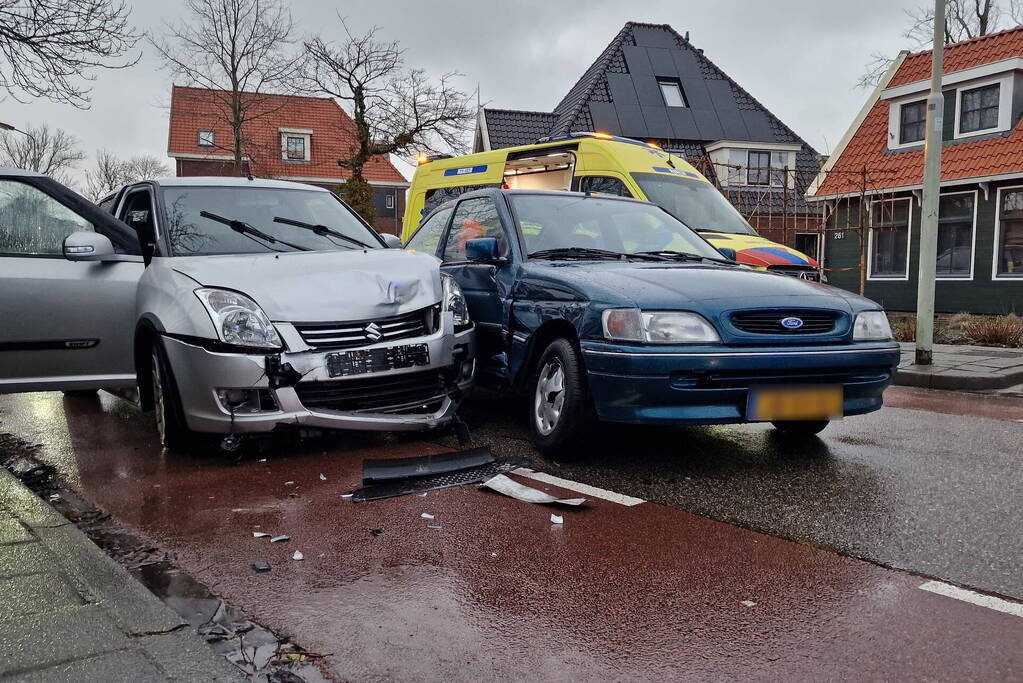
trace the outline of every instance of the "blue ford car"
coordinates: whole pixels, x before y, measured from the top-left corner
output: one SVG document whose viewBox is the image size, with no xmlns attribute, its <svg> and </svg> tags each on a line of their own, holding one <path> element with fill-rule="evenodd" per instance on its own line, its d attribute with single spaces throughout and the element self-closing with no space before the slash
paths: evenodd
<svg viewBox="0 0 1023 683">
<path fill-rule="evenodd" d="M 488 189 L 465 194 L 429 214 L 405 248 L 436 254 L 459 284 L 477 328 L 478 384 L 527 391 L 531 432 L 538 448 L 548 454 L 576 443 L 593 420 L 650 424 L 709 424 L 769 422 L 784 432 L 808 436 L 820 432 L 831 419 L 879 410 L 900 355 L 884 313 L 875 302 L 838 289 L 777 274 L 750 270 L 729 260 L 695 232 L 656 205 L 630 199 L 579 193 Z"/>
</svg>

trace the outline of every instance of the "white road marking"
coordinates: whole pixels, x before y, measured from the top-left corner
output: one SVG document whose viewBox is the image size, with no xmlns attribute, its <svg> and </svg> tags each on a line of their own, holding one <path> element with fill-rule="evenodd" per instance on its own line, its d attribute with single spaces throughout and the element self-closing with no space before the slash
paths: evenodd
<svg viewBox="0 0 1023 683">
<path fill-rule="evenodd" d="M 937 594 L 1019 617 L 1023 617 L 1023 604 L 1015 603 L 999 598 L 960 588 L 953 585 L 938 581 L 929 581 L 919 585 L 920 589 Z"/>
<path fill-rule="evenodd" d="M 625 495 L 547 474 L 542 472 L 538 472 L 528 468 L 518 468 L 511 473 L 570 490 L 591 497 L 605 500 L 627 506 L 634 506 L 646 502 L 645 500 Z"/>
</svg>

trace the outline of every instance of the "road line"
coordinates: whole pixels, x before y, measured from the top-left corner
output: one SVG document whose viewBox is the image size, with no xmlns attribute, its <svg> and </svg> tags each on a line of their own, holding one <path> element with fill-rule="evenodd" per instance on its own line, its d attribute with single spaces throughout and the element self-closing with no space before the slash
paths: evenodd
<svg viewBox="0 0 1023 683">
<path fill-rule="evenodd" d="M 920 589 L 937 594 L 1019 617 L 1023 617 L 1023 604 L 1015 603 L 999 598 L 960 588 L 953 585 L 938 581 L 929 581 L 919 585 Z"/>
<path fill-rule="evenodd" d="M 627 506 L 634 506 L 646 502 L 645 500 L 565 479 L 527 468 L 518 468 L 511 473 L 573 491 L 588 496 L 605 500 Z"/>
</svg>

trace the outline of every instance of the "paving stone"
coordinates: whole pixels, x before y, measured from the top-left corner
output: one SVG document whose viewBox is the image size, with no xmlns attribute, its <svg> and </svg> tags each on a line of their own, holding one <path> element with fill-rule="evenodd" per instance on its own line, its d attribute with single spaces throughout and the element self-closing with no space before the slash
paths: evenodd
<svg viewBox="0 0 1023 683">
<path fill-rule="evenodd" d="M 36 614 L 81 606 L 86 602 L 68 581 L 58 573 L 53 571 L 27 575 L 15 576 L 0 580 L 0 620 L 6 620 L 12 617 Z"/>
<path fill-rule="evenodd" d="M 4 645 L 0 652 L 0 680 L 7 674 L 19 673 L 130 646 L 130 641 L 99 607 L 87 606 L 57 614 L 39 614 L 7 619 L 0 622 L 0 642 Z"/>
<path fill-rule="evenodd" d="M 105 683 L 117 680 L 131 681 L 135 683 L 161 683 L 168 680 L 140 651 L 120 651 L 102 654 L 85 659 L 78 660 L 20 674 L 6 680 L 16 683 Z"/>
</svg>

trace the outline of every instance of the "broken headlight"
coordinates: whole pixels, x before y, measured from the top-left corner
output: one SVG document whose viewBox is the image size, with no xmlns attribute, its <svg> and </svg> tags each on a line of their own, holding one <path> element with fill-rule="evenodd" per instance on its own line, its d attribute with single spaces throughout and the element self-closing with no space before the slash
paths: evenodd
<svg viewBox="0 0 1023 683">
<path fill-rule="evenodd" d="M 453 321 L 456 329 L 466 328 L 471 324 L 471 320 L 468 310 L 465 298 L 459 285 L 450 275 L 442 273 L 441 276 L 442 282 L 443 310 L 446 312 L 451 312 L 453 316 Z"/>
<path fill-rule="evenodd" d="M 266 315 L 252 299 L 240 293 L 229 290 L 213 288 L 202 288 L 194 290 L 196 295 L 204 305 L 211 317 L 220 339 L 225 343 L 240 346 L 258 348 L 279 349 L 282 345 L 280 337 Z"/>
</svg>

